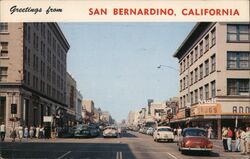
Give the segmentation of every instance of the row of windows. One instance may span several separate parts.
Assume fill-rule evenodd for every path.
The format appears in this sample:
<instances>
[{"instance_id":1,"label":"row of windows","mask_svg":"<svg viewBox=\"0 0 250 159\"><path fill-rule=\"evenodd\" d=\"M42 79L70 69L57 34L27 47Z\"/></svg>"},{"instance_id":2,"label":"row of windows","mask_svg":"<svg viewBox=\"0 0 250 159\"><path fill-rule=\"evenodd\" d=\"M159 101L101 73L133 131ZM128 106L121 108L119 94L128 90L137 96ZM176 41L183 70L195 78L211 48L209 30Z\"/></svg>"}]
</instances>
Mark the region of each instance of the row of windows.
<instances>
[{"instance_id":1,"label":"row of windows","mask_svg":"<svg viewBox=\"0 0 250 159\"><path fill-rule=\"evenodd\" d=\"M215 45L216 43L216 30L217 29L213 28L210 33L209 33L205 36L204 41L202 38L201 40L193 50L187 55L185 59L184 58L180 64L180 72L182 73L188 68L205 53L209 50L209 48ZM204 45L205 42L205 47Z\"/></svg>"},{"instance_id":2,"label":"row of windows","mask_svg":"<svg viewBox=\"0 0 250 159\"><path fill-rule=\"evenodd\" d=\"M195 104L199 102L198 99L201 100L205 100L203 99L207 100L211 98L215 98L216 96L216 82L214 81L211 82L206 84L198 89L195 90L190 92L190 102L189 99L189 95L187 94L182 97L180 97L180 103L181 107L185 107L187 103Z\"/></svg>"},{"instance_id":3,"label":"row of windows","mask_svg":"<svg viewBox=\"0 0 250 159\"><path fill-rule=\"evenodd\" d=\"M47 41L49 45L47 47L49 48L46 50L50 49L50 48L52 44L53 53L57 55L62 61L66 63L66 52L65 54L59 43L56 42L56 38L54 37L52 37L52 33L48 30L47 31L47 37L46 41ZM41 23L42 24L38 23L36 24L41 26L41 36L39 36L43 38L40 43L41 47L41 52L42 56L44 56L45 46L43 46L43 40L45 40L45 24ZM37 51L39 48L39 40L38 31L34 31L33 34L33 46ZM30 44L31 36L31 28L29 24L27 22L25 26L25 31L24 31L28 41ZM53 40L53 46L52 43L52 38Z\"/></svg>"},{"instance_id":4,"label":"row of windows","mask_svg":"<svg viewBox=\"0 0 250 159\"><path fill-rule=\"evenodd\" d=\"M181 91L187 88L200 80L209 75L209 73L211 73L215 71L216 69L216 58L215 54L213 55L203 63L198 66L200 67L197 67L187 75L181 80L180 81L180 91Z\"/></svg>"},{"instance_id":5,"label":"row of windows","mask_svg":"<svg viewBox=\"0 0 250 159\"><path fill-rule=\"evenodd\" d=\"M32 58L33 64L33 70L37 71L38 73L39 71L39 66L40 68L40 72L42 76L45 76L45 63L41 58L40 66L39 63L39 57L37 55L33 54L33 60ZM59 60L56 61L56 57L54 55L53 57L53 62L52 64L55 69L57 69L57 72L60 73L61 76L66 76L66 69L62 62L61 64ZM26 66L30 66L31 58L31 53L30 48L29 50L26 46L25 48L24 55L24 64L25 62ZM46 64L51 65L51 55L49 51L48 54L48 63Z\"/></svg>"},{"instance_id":6,"label":"row of windows","mask_svg":"<svg viewBox=\"0 0 250 159\"><path fill-rule=\"evenodd\" d=\"M63 100L63 93L61 93L61 90L65 90L63 88L59 88L57 89L53 87L52 88L50 84L47 84L47 89L46 87L47 92L46 93L45 88L46 84L44 80L40 80L40 84L39 86L39 81L38 76L37 78L34 74L33 76L32 85L33 89L38 90L42 93L55 99L59 100ZM24 80L27 85L30 85L31 83L31 75L29 71L25 71L24 74ZM60 85L61 84L62 84L61 87L65 86L65 85L61 79Z\"/></svg>"},{"instance_id":7,"label":"row of windows","mask_svg":"<svg viewBox=\"0 0 250 159\"><path fill-rule=\"evenodd\" d=\"M250 94L250 79L227 79L227 95L247 96L249 96ZM205 99L206 100L210 99L211 98L209 97L214 98L216 97L216 83L217 82L213 81L209 83L211 84L206 84L205 86L201 87L200 88L190 92L190 102L191 104L195 104L199 102L198 99L201 100ZM185 107L186 105L189 101L189 95L187 94L181 97L180 96L180 101L181 107ZM209 93L209 92L210 90L211 92L211 97Z\"/></svg>"}]
</instances>

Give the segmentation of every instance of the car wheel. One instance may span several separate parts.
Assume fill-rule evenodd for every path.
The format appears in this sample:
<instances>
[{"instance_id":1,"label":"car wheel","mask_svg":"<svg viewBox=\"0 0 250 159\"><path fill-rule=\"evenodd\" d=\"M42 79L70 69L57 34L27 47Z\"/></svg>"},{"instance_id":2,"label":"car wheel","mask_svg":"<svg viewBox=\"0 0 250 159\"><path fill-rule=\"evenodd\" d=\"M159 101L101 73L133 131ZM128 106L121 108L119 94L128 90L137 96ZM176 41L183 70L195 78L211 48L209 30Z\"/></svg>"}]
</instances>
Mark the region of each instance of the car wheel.
<instances>
[{"instance_id":1,"label":"car wheel","mask_svg":"<svg viewBox=\"0 0 250 159\"><path fill-rule=\"evenodd\" d=\"M181 150L181 154L184 154L185 156L186 152L185 150Z\"/></svg>"}]
</instances>

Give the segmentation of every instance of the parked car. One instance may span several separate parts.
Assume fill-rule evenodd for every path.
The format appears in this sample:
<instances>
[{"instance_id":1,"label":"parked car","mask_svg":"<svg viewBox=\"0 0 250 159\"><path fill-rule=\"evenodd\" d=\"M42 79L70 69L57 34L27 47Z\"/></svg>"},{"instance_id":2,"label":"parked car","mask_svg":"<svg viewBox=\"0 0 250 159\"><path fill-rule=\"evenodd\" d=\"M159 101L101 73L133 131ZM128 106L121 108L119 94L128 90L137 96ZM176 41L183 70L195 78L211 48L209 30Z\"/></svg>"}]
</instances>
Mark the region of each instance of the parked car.
<instances>
[{"instance_id":1,"label":"parked car","mask_svg":"<svg viewBox=\"0 0 250 159\"><path fill-rule=\"evenodd\" d=\"M148 127L144 127L142 131L143 134L146 134L148 129L150 128Z\"/></svg>"},{"instance_id":2,"label":"parked car","mask_svg":"<svg viewBox=\"0 0 250 159\"><path fill-rule=\"evenodd\" d=\"M159 126L161 127L157 127L157 128L154 132L153 137L154 141L158 142L159 141L166 141L173 142L174 140L174 135L172 129L172 128L165 126Z\"/></svg>"},{"instance_id":3,"label":"parked car","mask_svg":"<svg viewBox=\"0 0 250 159\"><path fill-rule=\"evenodd\" d=\"M148 127L147 134L149 135L153 135L154 131L154 128L150 127L149 129Z\"/></svg>"},{"instance_id":4,"label":"parked car","mask_svg":"<svg viewBox=\"0 0 250 159\"><path fill-rule=\"evenodd\" d=\"M99 134L100 130L98 128L94 127L90 127L90 131L91 137L97 137Z\"/></svg>"},{"instance_id":5,"label":"parked car","mask_svg":"<svg viewBox=\"0 0 250 159\"><path fill-rule=\"evenodd\" d=\"M118 137L118 131L116 127L112 126L107 126L109 127L105 127L103 131L103 135L104 139L106 137Z\"/></svg>"},{"instance_id":6,"label":"parked car","mask_svg":"<svg viewBox=\"0 0 250 159\"><path fill-rule=\"evenodd\" d=\"M140 128L139 131L139 133L142 133L143 132L143 128Z\"/></svg>"},{"instance_id":7,"label":"parked car","mask_svg":"<svg viewBox=\"0 0 250 159\"><path fill-rule=\"evenodd\" d=\"M84 137L92 137L90 131L90 127L86 125L78 125L74 130L74 137L79 137L77 138Z\"/></svg>"},{"instance_id":8,"label":"parked car","mask_svg":"<svg viewBox=\"0 0 250 159\"><path fill-rule=\"evenodd\" d=\"M186 128L185 130L184 128L182 135L179 140L177 144L178 144L179 152L180 150L183 154L184 153L188 151L203 151L207 153L208 154L212 151L213 145L213 144L207 137L207 133L205 129L199 128Z\"/></svg>"}]
</instances>

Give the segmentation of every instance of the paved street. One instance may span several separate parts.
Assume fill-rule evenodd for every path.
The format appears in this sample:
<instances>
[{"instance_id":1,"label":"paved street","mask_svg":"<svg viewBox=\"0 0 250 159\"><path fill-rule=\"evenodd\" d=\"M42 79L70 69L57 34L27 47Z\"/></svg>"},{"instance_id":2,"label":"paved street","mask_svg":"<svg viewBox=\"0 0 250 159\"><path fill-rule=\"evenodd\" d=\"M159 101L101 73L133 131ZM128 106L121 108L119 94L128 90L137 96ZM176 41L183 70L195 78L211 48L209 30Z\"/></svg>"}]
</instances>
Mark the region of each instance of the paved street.
<instances>
[{"instance_id":1,"label":"paved street","mask_svg":"<svg viewBox=\"0 0 250 159\"><path fill-rule=\"evenodd\" d=\"M215 146L213 151L209 157L200 153L192 153L184 155L179 152L177 148L176 143L158 143L154 142L151 136L149 136L133 132L130 132L121 138L102 138L102 137L86 139L61 139L39 140L35 139L26 141L25 140L21 143L18 142L14 143L9 142L1 143L1 157L4 158L55 158L59 159L66 158L98 159L164 159L175 159L210 158L223 158L227 159L236 158L246 159L250 156L243 156L238 153L233 152L227 153L223 152L222 146L220 141L214 141Z\"/></svg>"}]
</instances>

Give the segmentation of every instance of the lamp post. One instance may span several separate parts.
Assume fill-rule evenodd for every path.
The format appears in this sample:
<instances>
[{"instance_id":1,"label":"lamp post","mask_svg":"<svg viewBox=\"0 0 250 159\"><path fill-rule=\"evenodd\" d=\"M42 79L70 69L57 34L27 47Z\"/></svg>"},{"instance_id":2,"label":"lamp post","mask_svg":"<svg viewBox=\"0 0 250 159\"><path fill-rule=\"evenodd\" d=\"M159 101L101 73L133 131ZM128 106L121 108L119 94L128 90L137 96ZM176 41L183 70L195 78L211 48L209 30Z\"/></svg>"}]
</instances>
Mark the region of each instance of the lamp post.
<instances>
[{"instance_id":1,"label":"lamp post","mask_svg":"<svg viewBox=\"0 0 250 159\"><path fill-rule=\"evenodd\" d=\"M167 67L168 68L176 71L179 72L179 70L171 66L165 65L160 65L156 67L159 69L162 67Z\"/></svg>"}]
</instances>

